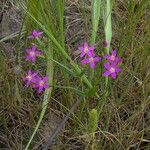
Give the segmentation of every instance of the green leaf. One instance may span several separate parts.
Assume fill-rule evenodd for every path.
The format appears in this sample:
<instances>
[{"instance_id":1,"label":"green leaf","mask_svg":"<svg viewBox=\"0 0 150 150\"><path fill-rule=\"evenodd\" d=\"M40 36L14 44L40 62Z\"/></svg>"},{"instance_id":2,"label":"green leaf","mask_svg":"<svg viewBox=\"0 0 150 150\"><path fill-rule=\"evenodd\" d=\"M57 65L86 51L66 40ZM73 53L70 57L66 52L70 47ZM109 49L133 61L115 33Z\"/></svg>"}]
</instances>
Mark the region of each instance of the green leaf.
<instances>
[{"instance_id":1,"label":"green leaf","mask_svg":"<svg viewBox=\"0 0 150 150\"><path fill-rule=\"evenodd\" d=\"M88 128L88 133L92 133L96 131L98 126L98 113L96 109L92 109L89 113L88 127L87 130Z\"/></svg>"}]
</instances>

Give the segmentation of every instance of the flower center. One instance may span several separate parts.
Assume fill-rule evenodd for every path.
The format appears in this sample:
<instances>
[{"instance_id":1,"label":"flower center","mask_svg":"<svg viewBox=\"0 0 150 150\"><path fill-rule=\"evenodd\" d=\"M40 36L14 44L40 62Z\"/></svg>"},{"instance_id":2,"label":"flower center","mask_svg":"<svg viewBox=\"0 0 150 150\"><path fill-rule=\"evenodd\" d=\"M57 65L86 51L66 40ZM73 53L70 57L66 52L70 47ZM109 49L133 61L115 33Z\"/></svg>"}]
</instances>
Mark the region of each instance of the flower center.
<instances>
[{"instance_id":1,"label":"flower center","mask_svg":"<svg viewBox=\"0 0 150 150\"><path fill-rule=\"evenodd\" d=\"M85 53L89 52L88 51L88 47L85 47L84 50Z\"/></svg>"},{"instance_id":2,"label":"flower center","mask_svg":"<svg viewBox=\"0 0 150 150\"><path fill-rule=\"evenodd\" d=\"M35 56L35 52L31 51L30 54L30 56L33 56L31 57Z\"/></svg>"},{"instance_id":3,"label":"flower center","mask_svg":"<svg viewBox=\"0 0 150 150\"><path fill-rule=\"evenodd\" d=\"M39 84L39 86L43 86L44 85L44 81L40 81Z\"/></svg>"},{"instance_id":4,"label":"flower center","mask_svg":"<svg viewBox=\"0 0 150 150\"><path fill-rule=\"evenodd\" d=\"M112 55L110 58L113 62L115 60L115 56Z\"/></svg>"},{"instance_id":5,"label":"flower center","mask_svg":"<svg viewBox=\"0 0 150 150\"><path fill-rule=\"evenodd\" d=\"M111 73L114 73L115 72L115 68L111 67L110 70Z\"/></svg>"},{"instance_id":6,"label":"flower center","mask_svg":"<svg viewBox=\"0 0 150 150\"><path fill-rule=\"evenodd\" d=\"M90 63L91 62L95 61L94 60L93 57L89 58Z\"/></svg>"},{"instance_id":7,"label":"flower center","mask_svg":"<svg viewBox=\"0 0 150 150\"><path fill-rule=\"evenodd\" d=\"M26 78L30 81L32 80L32 76L30 75L29 74Z\"/></svg>"}]
</instances>

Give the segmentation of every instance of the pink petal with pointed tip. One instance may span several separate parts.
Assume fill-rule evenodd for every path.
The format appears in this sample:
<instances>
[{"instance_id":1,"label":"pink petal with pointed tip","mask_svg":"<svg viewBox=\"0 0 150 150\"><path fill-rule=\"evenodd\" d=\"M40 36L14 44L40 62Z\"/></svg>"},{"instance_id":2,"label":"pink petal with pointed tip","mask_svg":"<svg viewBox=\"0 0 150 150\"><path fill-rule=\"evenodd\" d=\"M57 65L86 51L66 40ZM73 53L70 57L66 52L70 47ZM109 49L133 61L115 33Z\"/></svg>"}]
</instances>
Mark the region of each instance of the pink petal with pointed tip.
<instances>
[{"instance_id":1,"label":"pink petal with pointed tip","mask_svg":"<svg viewBox=\"0 0 150 150\"><path fill-rule=\"evenodd\" d=\"M94 60L96 62L98 62L102 59L99 57L95 57Z\"/></svg>"},{"instance_id":2,"label":"pink petal with pointed tip","mask_svg":"<svg viewBox=\"0 0 150 150\"><path fill-rule=\"evenodd\" d=\"M80 55L81 59L84 55L85 57L85 52L82 52Z\"/></svg>"},{"instance_id":3,"label":"pink petal with pointed tip","mask_svg":"<svg viewBox=\"0 0 150 150\"><path fill-rule=\"evenodd\" d=\"M115 49L111 51L112 55L115 56L116 56L117 52L117 50Z\"/></svg>"},{"instance_id":4,"label":"pink petal with pointed tip","mask_svg":"<svg viewBox=\"0 0 150 150\"><path fill-rule=\"evenodd\" d=\"M92 70L93 69L95 68L95 63L94 62L90 62L90 66Z\"/></svg>"},{"instance_id":5,"label":"pink petal with pointed tip","mask_svg":"<svg viewBox=\"0 0 150 150\"><path fill-rule=\"evenodd\" d=\"M106 77L110 75L111 73L109 71L105 71L103 74L104 77Z\"/></svg>"},{"instance_id":6,"label":"pink petal with pointed tip","mask_svg":"<svg viewBox=\"0 0 150 150\"><path fill-rule=\"evenodd\" d=\"M111 56L109 55L104 55L103 57L106 59L107 59Z\"/></svg>"},{"instance_id":7,"label":"pink petal with pointed tip","mask_svg":"<svg viewBox=\"0 0 150 150\"><path fill-rule=\"evenodd\" d=\"M26 49L26 53L30 53L31 49Z\"/></svg>"},{"instance_id":8,"label":"pink petal with pointed tip","mask_svg":"<svg viewBox=\"0 0 150 150\"><path fill-rule=\"evenodd\" d=\"M89 63L89 60L85 58L85 60L84 58L81 62L82 64L86 64Z\"/></svg>"},{"instance_id":9,"label":"pink petal with pointed tip","mask_svg":"<svg viewBox=\"0 0 150 150\"><path fill-rule=\"evenodd\" d=\"M93 46L88 48L90 49L88 50L92 51L96 48Z\"/></svg>"},{"instance_id":10,"label":"pink petal with pointed tip","mask_svg":"<svg viewBox=\"0 0 150 150\"><path fill-rule=\"evenodd\" d=\"M116 79L116 73L111 73L112 78L115 79Z\"/></svg>"},{"instance_id":11,"label":"pink petal with pointed tip","mask_svg":"<svg viewBox=\"0 0 150 150\"><path fill-rule=\"evenodd\" d=\"M85 42L84 45L84 47L89 47L87 42Z\"/></svg>"},{"instance_id":12,"label":"pink petal with pointed tip","mask_svg":"<svg viewBox=\"0 0 150 150\"><path fill-rule=\"evenodd\" d=\"M114 70L118 73L122 71L122 69L121 68L117 68Z\"/></svg>"},{"instance_id":13,"label":"pink petal with pointed tip","mask_svg":"<svg viewBox=\"0 0 150 150\"><path fill-rule=\"evenodd\" d=\"M105 63L104 66L108 71L111 67L108 63Z\"/></svg>"},{"instance_id":14,"label":"pink petal with pointed tip","mask_svg":"<svg viewBox=\"0 0 150 150\"><path fill-rule=\"evenodd\" d=\"M83 51L84 49L84 47L78 47L79 50Z\"/></svg>"},{"instance_id":15,"label":"pink petal with pointed tip","mask_svg":"<svg viewBox=\"0 0 150 150\"><path fill-rule=\"evenodd\" d=\"M43 91L43 87L41 87L38 89L38 93L41 93Z\"/></svg>"}]
</instances>

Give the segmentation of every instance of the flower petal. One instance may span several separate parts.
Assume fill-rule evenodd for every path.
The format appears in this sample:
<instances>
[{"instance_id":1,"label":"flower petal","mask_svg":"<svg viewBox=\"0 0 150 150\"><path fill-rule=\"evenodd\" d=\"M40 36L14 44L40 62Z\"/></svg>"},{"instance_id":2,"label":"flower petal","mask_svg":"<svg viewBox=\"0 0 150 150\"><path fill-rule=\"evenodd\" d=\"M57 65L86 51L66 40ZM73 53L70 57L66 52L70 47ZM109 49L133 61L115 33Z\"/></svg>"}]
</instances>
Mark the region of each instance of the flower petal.
<instances>
[{"instance_id":1,"label":"flower petal","mask_svg":"<svg viewBox=\"0 0 150 150\"><path fill-rule=\"evenodd\" d=\"M102 59L99 57L95 57L94 60L96 62L98 62Z\"/></svg>"},{"instance_id":2,"label":"flower petal","mask_svg":"<svg viewBox=\"0 0 150 150\"><path fill-rule=\"evenodd\" d=\"M82 64L86 64L89 63L89 59L86 59L86 58L81 61Z\"/></svg>"},{"instance_id":3,"label":"flower petal","mask_svg":"<svg viewBox=\"0 0 150 150\"><path fill-rule=\"evenodd\" d=\"M120 68L115 68L115 71L118 73L122 71L122 69Z\"/></svg>"},{"instance_id":4,"label":"flower petal","mask_svg":"<svg viewBox=\"0 0 150 150\"><path fill-rule=\"evenodd\" d=\"M44 84L44 88L46 89L49 88L48 84Z\"/></svg>"},{"instance_id":5,"label":"flower petal","mask_svg":"<svg viewBox=\"0 0 150 150\"><path fill-rule=\"evenodd\" d=\"M109 71L105 71L103 74L104 77L106 77L110 75L111 73Z\"/></svg>"},{"instance_id":6,"label":"flower petal","mask_svg":"<svg viewBox=\"0 0 150 150\"><path fill-rule=\"evenodd\" d=\"M39 87L38 92L39 93L41 93L43 91L43 87Z\"/></svg>"},{"instance_id":7,"label":"flower petal","mask_svg":"<svg viewBox=\"0 0 150 150\"><path fill-rule=\"evenodd\" d=\"M115 56L116 56L117 52L117 50L115 49L111 51L112 55Z\"/></svg>"},{"instance_id":8,"label":"flower petal","mask_svg":"<svg viewBox=\"0 0 150 150\"><path fill-rule=\"evenodd\" d=\"M26 57L26 61L32 60L31 59L31 58L28 54Z\"/></svg>"},{"instance_id":9,"label":"flower petal","mask_svg":"<svg viewBox=\"0 0 150 150\"><path fill-rule=\"evenodd\" d=\"M95 68L95 63L94 62L90 62L90 66L92 70L93 69Z\"/></svg>"},{"instance_id":10,"label":"flower petal","mask_svg":"<svg viewBox=\"0 0 150 150\"><path fill-rule=\"evenodd\" d=\"M33 43L32 47L32 51L36 51L36 47Z\"/></svg>"},{"instance_id":11,"label":"flower petal","mask_svg":"<svg viewBox=\"0 0 150 150\"><path fill-rule=\"evenodd\" d=\"M84 47L78 47L79 50L84 51Z\"/></svg>"},{"instance_id":12,"label":"flower petal","mask_svg":"<svg viewBox=\"0 0 150 150\"><path fill-rule=\"evenodd\" d=\"M83 51L80 55L81 58L86 55L85 51L84 53Z\"/></svg>"},{"instance_id":13,"label":"flower petal","mask_svg":"<svg viewBox=\"0 0 150 150\"><path fill-rule=\"evenodd\" d=\"M37 36L39 36L43 34L43 32L37 32Z\"/></svg>"},{"instance_id":14,"label":"flower petal","mask_svg":"<svg viewBox=\"0 0 150 150\"><path fill-rule=\"evenodd\" d=\"M36 58L35 57L31 57L32 62L35 62Z\"/></svg>"},{"instance_id":15,"label":"flower petal","mask_svg":"<svg viewBox=\"0 0 150 150\"><path fill-rule=\"evenodd\" d=\"M104 55L103 57L106 59L107 59L111 56L109 55Z\"/></svg>"},{"instance_id":16,"label":"flower petal","mask_svg":"<svg viewBox=\"0 0 150 150\"><path fill-rule=\"evenodd\" d=\"M48 76L45 76L43 79L43 81L48 81L49 77L48 79Z\"/></svg>"},{"instance_id":17,"label":"flower petal","mask_svg":"<svg viewBox=\"0 0 150 150\"><path fill-rule=\"evenodd\" d=\"M31 51L31 49L26 49L26 53L30 53Z\"/></svg>"},{"instance_id":18,"label":"flower petal","mask_svg":"<svg viewBox=\"0 0 150 150\"><path fill-rule=\"evenodd\" d=\"M110 70L111 67L109 63L104 63L104 67L108 70Z\"/></svg>"},{"instance_id":19,"label":"flower petal","mask_svg":"<svg viewBox=\"0 0 150 150\"><path fill-rule=\"evenodd\" d=\"M84 44L84 49L85 47L89 48L88 43L86 41Z\"/></svg>"},{"instance_id":20,"label":"flower petal","mask_svg":"<svg viewBox=\"0 0 150 150\"><path fill-rule=\"evenodd\" d=\"M36 56L40 56L41 54L41 52L39 51L37 51L35 52Z\"/></svg>"},{"instance_id":21,"label":"flower petal","mask_svg":"<svg viewBox=\"0 0 150 150\"><path fill-rule=\"evenodd\" d=\"M89 47L89 51L93 51L95 48L96 47L93 46Z\"/></svg>"},{"instance_id":22,"label":"flower petal","mask_svg":"<svg viewBox=\"0 0 150 150\"><path fill-rule=\"evenodd\" d=\"M111 73L112 78L115 79L116 79L116 73Z\"/></svg>"},{"instance_id":23,"label":"flower petal","mask_svg":"<svg viewBox=\"0 0 150 150\"><path fill-rule=\"evenodd\" d=\"M93 57L95 55L94 52L95 51L89 51L88 54L89 57Z\"/></svg>"}]
</instances>

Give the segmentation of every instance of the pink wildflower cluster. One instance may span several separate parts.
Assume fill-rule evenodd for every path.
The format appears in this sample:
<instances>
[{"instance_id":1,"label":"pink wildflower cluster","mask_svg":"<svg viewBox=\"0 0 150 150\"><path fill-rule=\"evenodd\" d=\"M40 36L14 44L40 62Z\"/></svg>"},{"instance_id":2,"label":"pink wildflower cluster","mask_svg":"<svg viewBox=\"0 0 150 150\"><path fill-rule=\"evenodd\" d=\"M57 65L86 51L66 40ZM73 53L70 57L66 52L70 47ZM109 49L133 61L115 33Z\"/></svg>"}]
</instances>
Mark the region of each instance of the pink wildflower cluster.
<instances>
[{"instance_id":1,"label":"pink wildflower cluster","mask_svg":"<svg viewBox=\"0 0 150 150\"><path fill-rule=\"evenodd\" d=\"M117 74L120 72L121 72L121 68L118 67L119 63L123 62L121 61L123 60L119 57L117 57L117 50L115 49L116 50L112 50L110 55L105 55L104 57L107 61L108 62L104 63L104 66L106 70L105 71L103 74L104 77L110 76L114 79L116 79Z\"/></svg>"},{"instance_id":2,"label":"pink wildflower cluster","mask_svg":"<svg viewBox=\"0 0 150 150\"><path fill-rule=\"evenodd\" d=\"M82 47L78 47L78 48L81 52L80 57L83 58L84 56L84 59L80 62L84 65L89 63L92 70L93 69L95 68L95 63L100 61L102 59L99 57L95 56L95 52L94 51L95 47L93 46L91 47L85 42L83 46Z\"/></svg>"},{"instance_id":3,"label":"pink wildflower cluster","mask_svg":"<svg viewBox=\"0 0 150 150\"><path fill-rule=\"evenodd\" d=\"M49 86L48 85L48 76L42 76L38 74L38 73L31 70L28 70L25 76L24 78L23 76L23 81L25 82L27 87L30 86L35 89L37 89L38 93L41 93L45 88L46 90ZM27 48L26 51L26 61L30 61L34 62L36 61L36 57L40 56L41 55L41 51L38 50L35 44L34 45L33 43L31 48ZM39 37L42 36L43 32L38 32L40 31L33 30L31 34L31 35L28 36L28 39L34 39Z\"/></svg>"},{"instance_id":4,"label":"pink wildflower cluster","mask_svg":"<svg viewBox=\"0 0 150 150\"><path fill-rule=\"evenodd\" d=\"M121 58L117 56L117 52L116 49L114 50L112 50L110 55L105 55L104 57L107 61L108 62L104 63L104 66L106 70L105 71L103 74L104 77L110 76L114 79L115 79L118 73L121 72L121 68L118 67L118 64L122 62L122 59ZM93 69L95 68L95 63L100 61L102 59L99 57L95 56L95 52L94 51L95 47L93 46L91 47L85 42L83 46L77 48L81 51L80 57L83 58L84 56L84 59L80 62L84 65L89 63L92 70ZM103 44L104 48L107 48L108 44L106 40L104 40Z\"/></svg>"}]
</instances>

